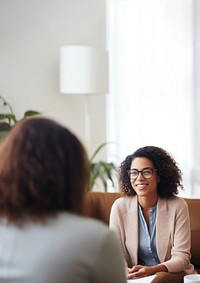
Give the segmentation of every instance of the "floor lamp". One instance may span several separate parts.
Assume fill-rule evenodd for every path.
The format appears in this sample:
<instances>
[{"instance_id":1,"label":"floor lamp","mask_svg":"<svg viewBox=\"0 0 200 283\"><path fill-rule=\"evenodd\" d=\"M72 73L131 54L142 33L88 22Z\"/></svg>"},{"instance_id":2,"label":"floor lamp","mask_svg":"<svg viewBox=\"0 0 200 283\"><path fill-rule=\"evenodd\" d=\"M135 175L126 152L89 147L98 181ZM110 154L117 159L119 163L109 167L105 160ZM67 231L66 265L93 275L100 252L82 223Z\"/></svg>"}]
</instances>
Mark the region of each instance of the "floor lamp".
<instances>
[{"instance_id":1,"label":"floor lamp","mask_svg":"<svg viewBox=\"0 0 200 283\"><path fill-rule=\"evenodd\" d=\"M88 150L90 148L91 138L91 122L90 99L90 95L95 95L104 94L108 92L108 55L106 49L100 49L88 46L74 45L70 45L66 46L62 46L60 49L60 92L65 94L84 95L85 97L85 141Z\"/></svg>"}]
</instances>

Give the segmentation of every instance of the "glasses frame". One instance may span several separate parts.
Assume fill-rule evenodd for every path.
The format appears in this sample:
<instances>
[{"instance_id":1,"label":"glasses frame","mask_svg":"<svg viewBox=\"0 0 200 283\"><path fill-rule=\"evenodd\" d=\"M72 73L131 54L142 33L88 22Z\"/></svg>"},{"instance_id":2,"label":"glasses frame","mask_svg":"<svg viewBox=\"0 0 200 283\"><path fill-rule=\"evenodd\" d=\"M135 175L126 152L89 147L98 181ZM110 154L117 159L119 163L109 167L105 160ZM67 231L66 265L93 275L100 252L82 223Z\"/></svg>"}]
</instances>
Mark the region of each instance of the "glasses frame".
<instances>
[{"instance_id":1,"label":"glasses frame","mask_svg":"<svg viewBox=\"0 0 200 283\"><path fill-rule=\"evenodd\" d=\"M143 170L131 169L127 170L128 177L132 180L136 180L138 178L139 174L140 172L141 174L144 179L148 179L152 178L154 172L158 170L157 169L153 169L153 168L146 167L146 168L141 169ZM147 178L145 176L144 178L143 171L145 170L150 170L152 172L151 176ZM131 178L131 174L130 174L133 170L137 172L138 173L136 178Z\"/></svg>"}]
</instances>

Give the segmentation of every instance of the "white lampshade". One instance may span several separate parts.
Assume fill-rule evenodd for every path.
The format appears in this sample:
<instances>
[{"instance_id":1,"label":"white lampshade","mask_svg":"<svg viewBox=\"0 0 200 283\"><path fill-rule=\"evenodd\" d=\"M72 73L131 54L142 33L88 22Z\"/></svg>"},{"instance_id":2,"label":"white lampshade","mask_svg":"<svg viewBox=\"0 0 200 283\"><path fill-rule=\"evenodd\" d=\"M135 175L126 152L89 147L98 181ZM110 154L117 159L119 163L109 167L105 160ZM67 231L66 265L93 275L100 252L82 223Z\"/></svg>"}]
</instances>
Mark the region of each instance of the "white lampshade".
<instances>
[{"instance_id":1,"label":"white lampshade","mask_svg":"<svg viewBox=\"0 0 200 283\"><path fill-rule=\"evenodd\" d=\"M108 92L108 55L106 50L99 49L87 46L68 45L70 46L62 46L60 50L60 93L77 94L83 94L87 95L98 94L104 94Z\"/></svg>"}]
</instances>

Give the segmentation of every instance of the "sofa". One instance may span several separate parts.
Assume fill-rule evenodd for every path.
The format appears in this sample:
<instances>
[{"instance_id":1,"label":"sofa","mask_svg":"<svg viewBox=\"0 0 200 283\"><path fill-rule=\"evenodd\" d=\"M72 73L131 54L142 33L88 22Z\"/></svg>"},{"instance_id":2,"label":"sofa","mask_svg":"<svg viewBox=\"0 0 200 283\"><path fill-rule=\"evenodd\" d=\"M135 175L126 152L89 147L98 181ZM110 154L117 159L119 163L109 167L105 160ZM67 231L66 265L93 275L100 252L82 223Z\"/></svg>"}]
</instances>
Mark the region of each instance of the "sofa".
<instances>
[{"instance_id":1,"label":"sofa","mask_svg":"<svg viewBox=\"0 0 200 283\"><path fill-rule=\"evenodd\" d=\"M109 219L111 207L113 203L116 199L120 197L120 193L104 192L87 192L85 197L83 211L84 215L90 217L98 219L102 221L108 225L109 223ZM194 265L198 272L200 273L200 199L184 198L188 205L190 215L191 229L191 254L192 256L191 261Z\"/></svg>"}]
</instances>

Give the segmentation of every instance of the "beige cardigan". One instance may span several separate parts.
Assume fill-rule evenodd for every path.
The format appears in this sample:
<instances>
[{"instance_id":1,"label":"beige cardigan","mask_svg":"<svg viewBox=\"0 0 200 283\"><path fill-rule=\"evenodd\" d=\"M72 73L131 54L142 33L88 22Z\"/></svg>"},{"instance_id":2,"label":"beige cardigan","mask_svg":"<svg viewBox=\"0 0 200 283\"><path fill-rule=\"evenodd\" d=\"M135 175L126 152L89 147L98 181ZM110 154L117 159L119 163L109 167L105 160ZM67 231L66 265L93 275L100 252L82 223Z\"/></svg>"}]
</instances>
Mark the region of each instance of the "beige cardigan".
<instances>
[{"instance_id":1,"label":"beige cardigan","mask_svg":"<svg viewBox=\"0 0 200 283\"><path fill-rule=\"evenodd\" d=\"M190 261L191 256L190 251L191 242L189 214L187 205L185 201L177 196L170 199L158 199L157 207L156 228L156 239L157 251L160 262L166 266L169 272L179 272L184 271L189 274L196 273L196 271ZM137 196L131 197L122 197L116 200L112 206L110 218L110 228L116 232L121 242L124 251L127 264L130 267L137 264L138 256L138 205Z\"/></svg>"}]
</instances>

